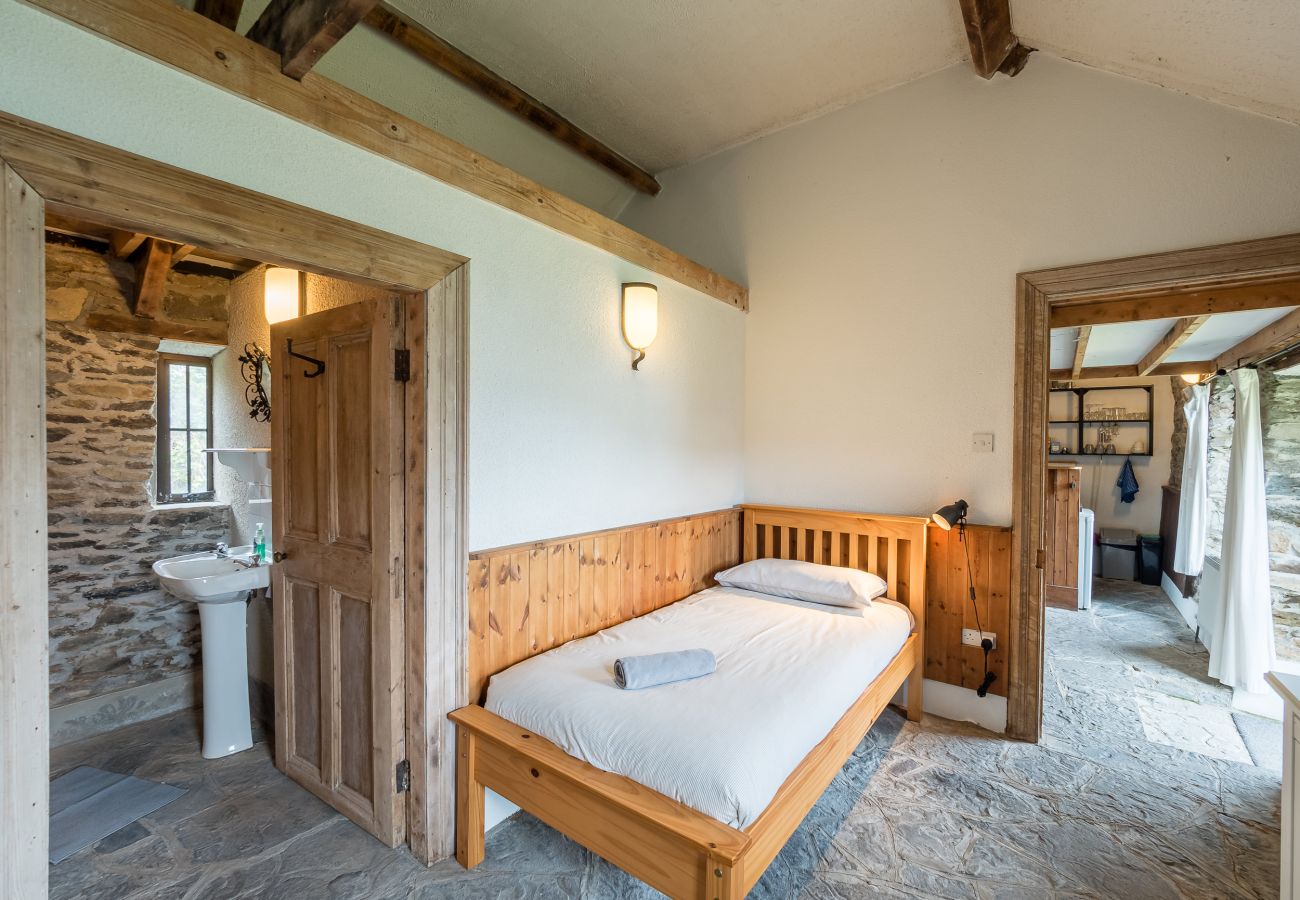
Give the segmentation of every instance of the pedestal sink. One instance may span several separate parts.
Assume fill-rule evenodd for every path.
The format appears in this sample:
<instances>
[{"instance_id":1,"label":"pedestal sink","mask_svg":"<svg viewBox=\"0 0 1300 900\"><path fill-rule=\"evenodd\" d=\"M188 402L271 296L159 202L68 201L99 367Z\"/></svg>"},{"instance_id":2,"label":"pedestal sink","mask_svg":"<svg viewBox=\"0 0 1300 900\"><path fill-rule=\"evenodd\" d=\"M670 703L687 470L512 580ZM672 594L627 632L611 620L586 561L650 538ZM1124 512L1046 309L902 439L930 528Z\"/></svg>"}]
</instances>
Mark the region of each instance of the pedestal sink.
<instances>
[{"instance_id":1,"label":"pedestal sink","mask_svg":"<svg viewBox=\"0 0 1300 900\"><path fill-rule=\"evenodd\" d=\"M252 547L232 548L223 555L214 550L175 557L155 562L152 568L165 590L177 597L198 603L201 628L203 700L204 704L202 756L217 759L252 747L247 658L246 601L251 591L269 586L269 568L266 564L253 565Z\"/></svg>"}]
</instances>

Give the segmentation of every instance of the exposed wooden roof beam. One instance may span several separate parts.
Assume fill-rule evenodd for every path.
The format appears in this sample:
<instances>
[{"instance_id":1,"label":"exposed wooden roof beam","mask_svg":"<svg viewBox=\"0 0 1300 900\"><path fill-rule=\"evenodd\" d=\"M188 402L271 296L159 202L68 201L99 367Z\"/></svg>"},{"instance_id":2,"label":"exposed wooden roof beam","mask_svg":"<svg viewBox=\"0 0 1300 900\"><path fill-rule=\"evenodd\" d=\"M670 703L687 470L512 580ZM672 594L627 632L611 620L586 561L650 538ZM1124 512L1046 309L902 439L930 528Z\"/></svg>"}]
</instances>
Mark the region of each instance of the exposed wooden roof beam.
<instances>
[{"instance_id":1,"label":"exposed wooden roof beam","mask_svg":"<svg viewBox=\"0 0 1300 900\"><path fill-rule=\"evenodd\" d=\"M1129 322L1166 318L1179 318L1300 305L1300 281L1292 280L1182 293L1166 293L1152 296L1111 299L1091 299L1053 304L1050 316L1050 327L1055 328Z\"/></svg>"},{"instance_id":2,"label":"exposed wooden roof beam","mask_svg":"<svg viewBox=\"0 0 1300 900\"><path fill-rule=\"evenodd\" d=\"M986 79L991 78L998 70L1014 77L1023 67L1031 49L1023 46L1011 29L1010 0L959 0L971 53L971 61L978 75Z\"/></svg>"},{"instance_id":3,"label":"exposed wooden roof beam","mask_svg":"<svg viewBox=\"0 0 1300 900\"><path fill-rule=\"evenodd\" d=\"M357 24L379 0L272 0L247 34L249 39L280 55L282 73L300 81L320 58Z\"/></svg>"},{"instance_id":4,"label":"exposed wooden roof beam","mask_svg":"<svg viewBox=\"0 0 1300 900\"><path fill-rule=\"evenodd\" d=\"M1229 370L1254 363L1280 352L1295 344L1300 343L1300 309L1291 312L1282 318L1252 335L1220 354L1215 363L1215 368Z\"/></svg>"},{"instance_id":5,"label":"exposed wooden roof beam","mask_svg":"<svg viewBox=\"0 0 1300 900\"><path fill-rule=\"evenodd\" d=\"M124 259L130 256L146 241L147 235L140 233L112 230L109 235L109 244L111 253L116 257Z\"/></svg>"},{"instance_id":6,"label":"exposed wooden roof beam","mask_svg":"<svg viewBox=\"0 0 1300 900\"><path fill-rule=\"evenodd\" d=\"M385 34L422 59L462 83L474 89L499 106L527 121L584 157L610 171L638 190L652 196L659 193L661 187L654 176L571 122L555 110L424 27L381 2L364 17L366 25Z\"/></svg>"},{"instance_id":7,"label":"exposed wooden roof beam","mask_svg":"<svg viewBox=\"0 0 1300 900\"><path fill-rule=\"evenodd\" d=\"M1091 326L1081 326L1079 330L1071 372L1071 377L1076 379L1080 377L1080 373L1083 368L1084 359L1092 328Z\"/></svg>"},{"instance_id":8,"label":"exposed wooden roof beam","mask_svg":"<svg viewBox=\"0 0 1300 900\"><path fill-rule=\"evenodd\" d=\"M1071 381L1091 379L1141 378L1138 365L1111 366L1083 368L1076 376L1071 369L1057 369L1049 371L1049 377L1054 380L1063 381ZM1164 363L1153 369L1146 377L1155 377L1174 376L1184 374L1213 374L1216 370L1215 360L1203 360L1190 362Z\"/></svg>"},{"instance_id":9,"label":"exposed wooden roof beam","mask_svg":"<svg viewBox=\"0 0 1300 900\"><path fill-rule=\"evenodd\" d=\"M1179 319L1144 357L1138 364L1138 373L1142 376L1149 375L1189 338L1209 319L1208 315Z\"/></svg>"},{"instance_id":10,"label":"exposed wooden roof beam","mask_svg":"<svg viewBox=\"0 0 1300 900\"><path fill-rule=\"evenodd\" d=\"M135 263L135 281L132 310L135 316L143 318L154 318L161 309L167 279L176 245L149 237L138 252Z\"/></svg>"},{"instance_id":11,"label":"exposed wooden roof beam","mask_svg":"<svg viewBox=\"0 0 1300 900\"><path fill-rule=\"evenodd\" d=\"M313 72L304 84L281 76L277 58L265 49L169 0L26 0L32 6L154 60L341 140L476 196L742 310L748 310L748 288L583 205L545 187L356 92Z\"/></svg>"},{"instance_id":12,"label":"exposed wooden roof beam","mask_svg":"<svg viewBox=\"0 0 1300 900\"><path fill-rule=\"evenodd\" d=\"M229 29L235 30L242 10L243 0L196 0L194 8L196 12Z\"/></svg>"}]
</instances>

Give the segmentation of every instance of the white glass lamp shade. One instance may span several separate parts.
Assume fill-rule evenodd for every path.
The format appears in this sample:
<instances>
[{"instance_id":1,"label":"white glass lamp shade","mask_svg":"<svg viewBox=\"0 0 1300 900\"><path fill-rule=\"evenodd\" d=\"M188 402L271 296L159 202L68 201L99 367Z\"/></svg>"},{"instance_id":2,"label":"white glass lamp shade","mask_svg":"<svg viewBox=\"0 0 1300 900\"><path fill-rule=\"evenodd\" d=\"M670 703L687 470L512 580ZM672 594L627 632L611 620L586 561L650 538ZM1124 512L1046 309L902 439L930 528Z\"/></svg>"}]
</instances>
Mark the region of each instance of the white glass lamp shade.
<instances>
[{"instance_id":1,"label":"white glass lamp shade","mask_svg":"<svg viewBox=\"0 0 1300 900\"><path fill-rule=\"evenodd\" d=\"M297 318L300 312L299 271L290 269L273 267L265 271L265 313L268 325Z\"/></svg>"},{"instance_id":2,"label":"white glass lamp shade","mask_svg":"<svg viewBox=\"0 0 1300 900\"><path fill-rule=\"evenodd\" d=\"M1198 384L1202 377L1198 374L1182 374L1181 377L1187 384L1192 385Z\"/></svg>"},{"instance_id":3,"label":"white glass lamp shade","mask_svg":"<svg viewBox=\"0 0 1300 900\"><path fill-rule=\"evenodd\" d=\"M622 323L624 339L631 348L638 351L644 351L656 338L658 327L658 294L656 285L642 283L626 283L622 285L623 293Z\"/></svg>"}]
</instances>

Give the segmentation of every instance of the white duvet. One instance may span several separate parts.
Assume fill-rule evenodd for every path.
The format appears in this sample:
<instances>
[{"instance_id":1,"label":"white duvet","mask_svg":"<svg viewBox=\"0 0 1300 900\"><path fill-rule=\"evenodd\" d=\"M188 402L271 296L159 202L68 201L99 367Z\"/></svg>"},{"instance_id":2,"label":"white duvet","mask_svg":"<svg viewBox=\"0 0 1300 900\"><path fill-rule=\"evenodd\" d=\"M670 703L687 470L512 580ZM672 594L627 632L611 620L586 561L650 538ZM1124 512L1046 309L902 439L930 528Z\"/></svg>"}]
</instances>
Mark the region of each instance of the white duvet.
<instances>
[{"instance_id":1,"label":"white duvet","mask_svg":"<svg viewBox=\"0 0 1300 900\"><path fill-rule=\"evenodd\" d=\"M882 598L863 610L834 609L718 586L644 616L530 658L490 678L485 708L551 741L572 755L601 769L624 775L736 828L746 828L762 813L786 778L900 650L912 628L907 608ZM700 647L713 651L718 661L715 673L698 679L636 691L619 690L613 681L613 663L619 657Z\"/></svg>"}]
</instances>

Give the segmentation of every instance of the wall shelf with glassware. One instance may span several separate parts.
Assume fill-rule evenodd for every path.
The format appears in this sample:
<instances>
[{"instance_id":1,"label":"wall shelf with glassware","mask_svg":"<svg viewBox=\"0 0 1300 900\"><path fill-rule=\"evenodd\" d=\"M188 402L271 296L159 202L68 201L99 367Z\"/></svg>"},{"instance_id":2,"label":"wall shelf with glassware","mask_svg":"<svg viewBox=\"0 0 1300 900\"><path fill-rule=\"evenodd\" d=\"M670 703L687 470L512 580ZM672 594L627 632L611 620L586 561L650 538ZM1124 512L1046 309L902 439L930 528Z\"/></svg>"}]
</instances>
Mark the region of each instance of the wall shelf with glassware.
<instances>
[{"instance_id":1,"label":"wall shelf with glassware","mask_svg":"<svg viewBox=\"0 0 1300 900\"><path fill-rule=\"evenodd\" d=\"M1071 388L1052 389L1048 394L1049 455L1053 457L1092 456L1153 456L1153 392L1151 386L1135 385L1118 387Z\"/></svg>"}]
</instances>

